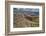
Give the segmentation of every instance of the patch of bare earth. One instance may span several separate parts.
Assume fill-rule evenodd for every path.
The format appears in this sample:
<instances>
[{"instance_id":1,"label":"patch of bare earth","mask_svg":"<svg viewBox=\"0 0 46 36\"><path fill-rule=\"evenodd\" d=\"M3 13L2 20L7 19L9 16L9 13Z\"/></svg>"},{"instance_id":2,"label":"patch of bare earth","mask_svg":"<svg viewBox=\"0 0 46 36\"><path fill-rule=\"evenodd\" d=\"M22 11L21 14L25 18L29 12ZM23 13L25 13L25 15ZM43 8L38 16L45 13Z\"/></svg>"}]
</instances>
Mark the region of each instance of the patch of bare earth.
<instances>
[{"instance_id":1,"label":"patch of bare earth","mask_svg":"<svg viewBox=\"0 0 46 36\"><path fill-rule=\"evenodd\" d=\"M35 23L36 24L38 23L34 22L33 22L25 18L26 16L23 15L25 14L18 13L18 15L17 13L15 17L14 15L14 24L15 22L14 27L31 27L33 25L30 25ZM31 16L31 18L32 18L32 17Z\"/></svg>"}]
</instances>

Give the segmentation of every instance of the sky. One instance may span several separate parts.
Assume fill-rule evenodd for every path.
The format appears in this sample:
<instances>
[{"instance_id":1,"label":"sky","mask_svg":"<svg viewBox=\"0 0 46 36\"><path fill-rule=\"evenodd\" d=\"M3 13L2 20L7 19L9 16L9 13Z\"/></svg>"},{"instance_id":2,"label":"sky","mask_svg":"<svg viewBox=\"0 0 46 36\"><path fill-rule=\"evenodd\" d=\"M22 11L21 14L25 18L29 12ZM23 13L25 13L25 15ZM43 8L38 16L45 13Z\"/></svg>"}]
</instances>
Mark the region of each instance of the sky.
<instances>
[{"instance_id":1,"label":"sky","mask_svg":"<svg viewBox=\"0 0 46 36\"><path fill-rule=\"evenodd\" d=\"M14 13L24 13L25 14L26 12L26 15L38 16L39 14L39 9L37 8L13 8Z\"/></svg>"}]
</instances>

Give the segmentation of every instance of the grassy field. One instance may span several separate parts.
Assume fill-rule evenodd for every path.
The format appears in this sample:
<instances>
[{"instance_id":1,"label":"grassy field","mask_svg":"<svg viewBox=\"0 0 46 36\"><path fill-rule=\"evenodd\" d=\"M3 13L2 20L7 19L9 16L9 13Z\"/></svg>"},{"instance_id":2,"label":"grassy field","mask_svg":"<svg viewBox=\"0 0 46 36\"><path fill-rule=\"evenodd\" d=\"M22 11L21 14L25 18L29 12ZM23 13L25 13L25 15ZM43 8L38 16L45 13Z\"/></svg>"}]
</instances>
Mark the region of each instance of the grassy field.
<instances>
[{"instance_id":1,"label":"grassy field","mask_svg":"<svg viewBox=\"0 0 46 36\"><path fill-rule=\"evenodd\" d=\"M39 16L27 16L23 14L19 13L18 14L14 14L14 20L13 18L14 22L13 24L14 28L16 28L21 27L19 28L26 27L39 27Z\"/></svg>"}]
</instances>

